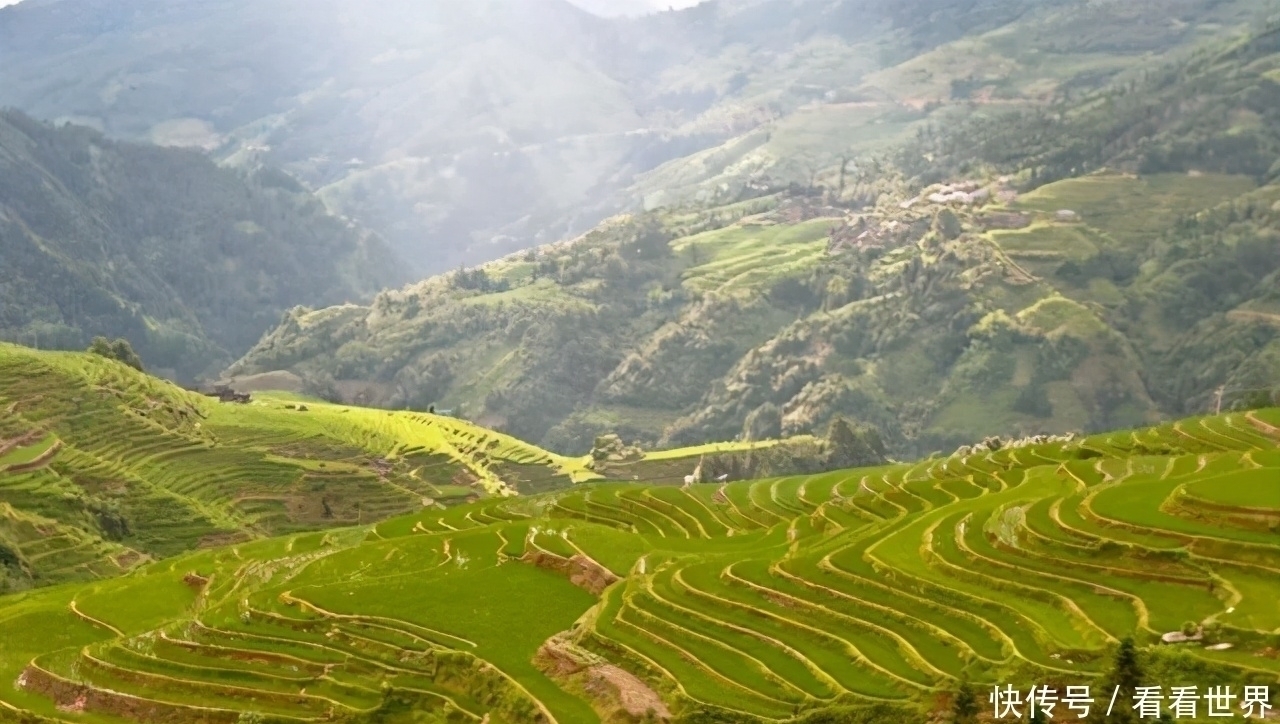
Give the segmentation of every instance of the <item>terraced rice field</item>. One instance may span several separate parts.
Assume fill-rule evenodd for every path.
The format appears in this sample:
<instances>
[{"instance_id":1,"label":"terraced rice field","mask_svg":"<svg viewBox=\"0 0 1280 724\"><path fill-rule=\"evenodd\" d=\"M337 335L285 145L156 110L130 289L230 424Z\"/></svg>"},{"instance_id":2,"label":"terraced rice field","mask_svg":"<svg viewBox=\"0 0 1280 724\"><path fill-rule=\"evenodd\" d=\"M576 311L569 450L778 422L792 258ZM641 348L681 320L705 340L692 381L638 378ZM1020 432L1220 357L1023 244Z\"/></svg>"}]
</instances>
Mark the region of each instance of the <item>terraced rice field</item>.
<instances>
[{"instance_id":1,"label":"terraced rice field","mask_svg":"<svg viewBox=\"0 0 1280 724\"><path fill-rule=\"evenodd\" d=\"M149 560L212 545L315 529L363 524L431 507L435 509L484 496L562 488L590 475L582 461L564 458L461 420L433 415L348 408L288 396L258 395L250 405L225 405L93 355L39 352L0 343L0 591L115 575Z\"/></svg>"},{"instance_id":2,"label":"terraced rice field","mask_svg":"<svg viewBox=\"0 0 1280 724\"><path fill-rule=\"evenodd\" d=\"M679 253L694 255L695 263L684 275L684 286L703 292L727 292L760 287L791 272L816 266L825 251L827 239L833 219L814 219L794 226L734 226L685 237L672 247Z\"/></svg>"},{"instance_id":3,"label":"terraced rice field","mask_svg":"<svg viewBox=\"0 0 1280 724\"><path fill-rule=\"evenodd\" d=\"M1023 445L867 470L687 487L595 482L537 496L491 499L350 528L254 541L149 564L117 579L0 599L0 683L0 709L74 721L469 721L507 722L688 721L810 721L824 711L839 721L923 722L964 679L980 685L1100 684L1119 639L1134 637L1150 669L1207 683L1280 684L1280 411L1265 409L1065 442ZM1176 647L1158 645L1161 634L1199 624L1206 638Z\"/></svg>"}]
</instances>

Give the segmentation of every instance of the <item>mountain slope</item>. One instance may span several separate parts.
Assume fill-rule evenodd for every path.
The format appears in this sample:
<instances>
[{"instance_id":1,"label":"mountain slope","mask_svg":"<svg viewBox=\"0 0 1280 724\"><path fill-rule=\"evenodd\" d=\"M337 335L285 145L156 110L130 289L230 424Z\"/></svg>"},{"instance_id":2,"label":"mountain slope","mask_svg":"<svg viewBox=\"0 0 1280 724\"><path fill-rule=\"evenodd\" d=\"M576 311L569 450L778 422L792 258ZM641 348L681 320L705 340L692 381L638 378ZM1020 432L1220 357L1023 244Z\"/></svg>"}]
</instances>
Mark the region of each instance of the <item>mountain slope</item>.
<instances>
[{"instance_id":1,"label":"mountain slope","mask_svg":"<svg viewBox=\"0 0 1280 724\"><path fill-rule=\"evenodd\" d=\"M590 476L582 461L565 459L458 420L425 414L397 415L269 396L247 405L223 404L94 355L40 352L0 343L0 526L0 588L17 588L75 578L112 576L148 560L214 544L291 531L348 525L485 495L569 486L574 478Z\"/></svg>"},{"instance_id":2,"label":"mountain slope","mask_svg":"<svg viewBox=\"0 0 1280 724\"><path fill-rule=\"evenodd\" d=\"M287 307L300 303L328 304L361 299L386 284L401 280L394 258L378 238L352 229L326 213L321 204L286 175L266 169L246 178L215 165L195 152L114 142L89 129L65 126L56 129L15 113L0 114L0 320L0 337L52 348L84 348L94 335L129 338L150 365L185 379L213 372L253 344Z\"/></svg>"},{"instance_id":3,"label":"mountain slope","mask_svg":"<svg viewBox=\"0 0 1280 724\"><path fill-rule=\"evenodd\" d=\"M1273 391L1280 376L1274 319L1279 189L1269 169L1276 150L1269 98L1278 91L1270 33L1241 41L1214 45L1203 57L1090 97L1050 135L1038 123L1058 110L992 111L971 122L927 129L888 158L864 158L854 167L819 172L814 186L756 187L758 197L723 206L676 208L615 220L578 239L383 294L371 306L295 312L231 370L235 375L289 369L307 376L319 390L361 389L376 404L462 406L465 414L565 452L584 452L599 433L613 430L652 446L818 432L837 414L876 424L899 456L949 449L978 437L1105 429L1213 408L1214 389L1225 384L1225 404ZM1209 114L1194 121L1189 113L1150 125L1148 108L1167 108L1175 95ZM1133 126L1115 125L1116 107L1132 107ZM1107 154L1084 163L1069 154L1098 147ZM1223 131L1217 120L1223 115L1254 121ZM1091 133L1120 139L1109 146Z\"/></svg>"},{"instance_id":4,"label":"mountain slope","mask_svg":"<svg viewBox=\"0 0 1280 724\"><path fill-rule=\"evenodd\" d=\"M784 23L768 2L742 11L735 30L742 33L770 26L773 33L751 36L760 49L741 62L750 63L735 98L724 98L693 125L710 124L749 103L778 110L754 125L752 131L670 161L637 176L627 193L649 205L729 199L764 176L779 184L809 181L817 170L840 161L875 154L897 145L930 123L943 128L988 109L1042 107L1061 95L1080 95L1183 55L1199 43L1259 25L1274 8L1267 2L1202 2L1198 1L1110 3L1046 0L1030 2L811 3ZM697 73L713 76L721 66L711 59L685 70L681 78Z\"/></svg>"},{"instance_id":5,"label":"mountain slope","mask_svg":"<svg viewBox=\"0 0 1280 724\"><path fill-rule=\"evenodd\" d=\"M1125 670L1142 680L1192 682L1201 692L1212 686L1276 688L1280 506L1280 410L1272 408L1084 438L975 449L915 463L771 480L680 488L629 484L594 484L528 498L492 500L326 533L294 535L196 553L115 580L0 598L0 678L0 705L30 715L126 721L342 721L400 724L465 720L505 724L667 721L897 724L948 719L957 688L1090 686L1096 704L1108 696L1122 638L1136 644ZM1161 646L1162 635L1186 630L1191 642ZM1133 706L1128 691L1113 706Z\"/></svg>"},{"instance_id":6,"label":"mountain slope","mask_svg":"<svg viewBox=\"0 0 1280 724\"><path fill-rule=\"evenodd\" d=\"M980 164L996 172L1022 170L1035 191L1016 202L1020 209L1043 212L1058 208L1079 209L1096 233L1072 237L1051 229L1004 237L1031 270L1066 295L1099 308L1143 352L1151 393L1175 413L1203 409L1217 385L1246 392L1273 387L1279 374L1274 312L1280 255L1276 204L1280 199L1280 136L1276 132L1280 102L1280 26L1274 19L1243 40L1205 47L1185 64L1158 69L1094 97L1039 111L997 114L962 125L945 134L929 134L902 155L905 165L930 176ZM1084 180L1067 178L1094 169L1103 169ZM1109 173L1107 166L1128 174Z\"/></svg>"}]
</instances>

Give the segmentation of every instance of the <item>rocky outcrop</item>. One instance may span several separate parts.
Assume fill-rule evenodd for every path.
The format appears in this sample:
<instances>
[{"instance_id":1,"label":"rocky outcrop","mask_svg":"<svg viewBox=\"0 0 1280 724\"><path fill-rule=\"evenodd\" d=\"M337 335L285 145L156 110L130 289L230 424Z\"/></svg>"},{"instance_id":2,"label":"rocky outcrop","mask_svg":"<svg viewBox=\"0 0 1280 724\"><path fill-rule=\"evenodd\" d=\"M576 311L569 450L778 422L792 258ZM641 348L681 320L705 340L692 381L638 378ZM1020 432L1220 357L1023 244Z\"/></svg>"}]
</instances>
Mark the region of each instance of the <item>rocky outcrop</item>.
<instances>
[{"instance_id":1,"label":"rocky outcrop","mask_svg":"<svg viewBox=\"0 0 1280 724\"><path fill-rule=\"evenodd\" d=\"M645 455L640 447L625 445L620 436L616 434L607 434L595 438L591 456L593 461L605 463L612 462L625 462L639 460Z\"/></svg>"},{"instance_id":2,"label":"rocky outcrop","mask_svg":"<svg viewBox=\"0 0 1280 724\"><path fill-rule=\"evenodd\" d=\"M659 695L642 680L599 656L583 649L560 635L545 642L536 655L534 663L552 679L571 682L590 697L602 720L607 722L668 721L671 717L671 712Z\"/></svg>"},{"instance_id":3,"label":"rocky outcrop","mask_svg":"<svg viewBox=\"0 0 1280 724\"><path fill-rule=\"evenodd\" d=\"M595 595L599 595L611 584L618 581L619 577L595 561L581 554L577 554L568 558L544 551L526 551L520 560L548 570L554 571L567 577L572 584L588 591Z\"/></svg>"}]
</instances>

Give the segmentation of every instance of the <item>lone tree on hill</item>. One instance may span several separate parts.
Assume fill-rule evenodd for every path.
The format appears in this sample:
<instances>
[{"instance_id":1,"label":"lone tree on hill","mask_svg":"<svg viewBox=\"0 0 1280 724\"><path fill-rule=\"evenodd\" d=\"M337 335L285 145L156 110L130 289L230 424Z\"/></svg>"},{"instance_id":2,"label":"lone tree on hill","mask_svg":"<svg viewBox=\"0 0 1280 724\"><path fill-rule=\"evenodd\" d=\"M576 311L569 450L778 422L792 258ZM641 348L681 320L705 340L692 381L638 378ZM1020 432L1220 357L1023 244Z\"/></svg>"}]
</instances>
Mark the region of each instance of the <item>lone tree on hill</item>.
<instances>
[{"instance_id":1,"label":"lone tree on hill","mask_svg":"<svg viewBox=\"0 0 1280 724\"><path fill-rule=\"evenodd\" d=\"M94 338L88 350L91 353L118 361L139 371L144 371L144 366L140 356L134 351L130 343L125 339L119 338L112 342L100 336Z\"/></svg>"},{"instance_id":2,"label":"lone tree on hill","mask_svg":"<svg viewBox=\"0 0 1280 724\"><path fill-rule=\"evenodd\" d=\"M959 219L954 212L947 208L943 208L936 215L931 229L944 240L952 240L958 238L963 232L963 228Z\"/></svg>"}]
</instances>

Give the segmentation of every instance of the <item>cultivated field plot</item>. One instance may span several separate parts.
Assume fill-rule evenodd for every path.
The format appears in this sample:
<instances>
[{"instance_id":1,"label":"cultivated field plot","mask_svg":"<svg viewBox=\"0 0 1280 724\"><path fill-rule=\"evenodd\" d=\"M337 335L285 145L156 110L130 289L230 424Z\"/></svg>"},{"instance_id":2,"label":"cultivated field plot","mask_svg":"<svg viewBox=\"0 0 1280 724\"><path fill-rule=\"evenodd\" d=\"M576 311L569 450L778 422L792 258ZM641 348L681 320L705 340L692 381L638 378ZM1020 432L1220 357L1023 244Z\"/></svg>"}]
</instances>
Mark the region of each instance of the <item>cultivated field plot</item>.
<instances>
[{"instance_id":1,"label":"cultivated field plot","mask_svg":"<svg viewBox=\"0 0 1280 724\"><path fill-rule=\"evenodd\" d=\"M1275 684L1280 678L1280 410L1261 410L1067 441L1033 441L902 465L769 480L682 487L596 482L538 496L492 499L362 526L255 541L149 564L117 579L0 598L0 682L0 710L85 722L162 721L591 722L602 721L801 721L821 710L880 711L886 718L855 721L917 721L963 678L979 684L1099 683L1118 640L1134 636L1156 670L1202 683ZM1161 635L1190 625L1202 635L1189 644L1157 646Z\"/></svg>"}]
</instances>

